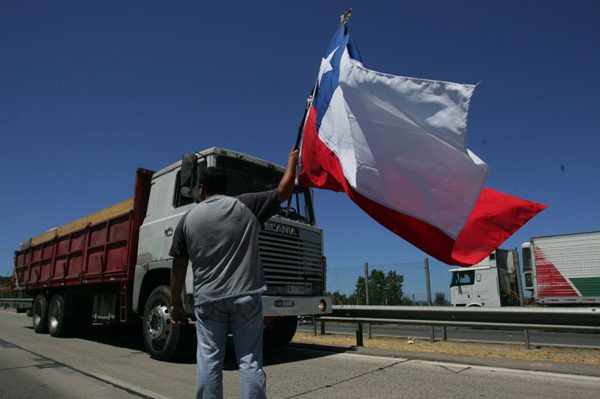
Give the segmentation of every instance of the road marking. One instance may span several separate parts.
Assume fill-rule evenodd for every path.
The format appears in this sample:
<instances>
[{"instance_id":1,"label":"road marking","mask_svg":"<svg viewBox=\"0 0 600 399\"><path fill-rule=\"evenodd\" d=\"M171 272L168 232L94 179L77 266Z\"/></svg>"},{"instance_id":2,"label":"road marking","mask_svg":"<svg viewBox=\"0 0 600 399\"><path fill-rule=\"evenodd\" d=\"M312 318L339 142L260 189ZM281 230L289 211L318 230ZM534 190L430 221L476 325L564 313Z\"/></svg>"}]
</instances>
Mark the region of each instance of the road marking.
<instances>
[{"instance_id":1,"label":"road marking","mask_svg":"<svg viewBox=\"0 0 600 399\"><path fill-rule=\"evenodd\" d=\"M117 379L104 375L99 374L87 373L89 375L99 380L107 383L114 386L125 390L129 392L133 392L141 396L146 398L157 399L169 399L171 398L139 387Z\"/></svg>"},{"instance_id":2,"label":"road marking","mask_svg":"<svg viewBox=\"0 0 600 399\"><path fill-rule=\"evenodd\" d=\"M287 397L284 399L290 399L295 398L309 394L326 389L330 389L338 385L353 381L358 379L375 373L380 372L393 367L397 365L405 362L407 360L399 360L397 361L389 362L389 364L370 370L360 374L348 377L348 378L333 382L329 384L312 389L296 394ZM348 357L346 355L351 356L351 354L336 354L331 357ZM392 358L381 358L388 361ZM373 360L380 360L380 358L374 358Z\"/></svg>"},{"instance_id":3,"label":"road marking","mask_svg":"<svg viewBox=\"0 0 600 399\"><path fill-rule=\"evenodd\" d=\"M93 373L82 370L61 362L55 360L51 358L32 351L19 345L0 339L0 343L2 347L16 349L38 356L38 361L49 362L49 363L35 366L39 368L54 367L64 367L90 378L94 379L145 399L170 399L170 398L154 392L132 385L120 380L107 376Z\"/></svg>"},{"instance_id":4,"label":"road marking","mask_svg":"<svg viewBox=\"0 0 600 399\"><path fill-rule=\"evenodd\" d=\"M375 356L351 353L339 353L333 356L336 357L347 357L351 358L355 357L360 358L363 360L368 357L368 358L376 360L380 360L394 363L411 361L407 358L393 357L379 356Z\"/></svg>"},{"instance_id":5,"label":"road marking","mask_svg":"<svg viewBox=\"0 0 600 399\"><path fill-rule=\"evenodd\" d=\"M501 372L519 375L524 375L553 378L560 378L584 381L600 382L600 377L562 373L511 368L488 366L474 365L462 363L456 363L415 359L411 359L396 357L377 356L373 355L353 353L342 353L317 349L299 348L292 347L293 351L302 351L322 354L326 354L332 357L353 358L363 360L370 359L384 361L391 363L404 364L412 363L432 365L446 368L454 371L461 368L460 372L464 372L468 370L479 370L493 372Z\"/></svg>"},{"instance_id":6,"label":"road marking","mask_svg":"<svg viewBox=\"0 0 600 399\"><path fill-rule=\"evenodd\" d=\"M368 357L372 359L384 360L390 362L404 362L410 360L406 358L396 357L374 356L358 354L330 351L318 349L308 348L302 348L293 346L287 347L294 351L312 353L326 355L332 357L359 357L363 358Z\"/></svg>"},{"instance_id":7,"label":"road marking","mask_svg":"<svg viewBox=\"0 0 600 399\"><path fill-rule=\"evenodd\" d=\"M444 367L465 367L474 370L478 370L496 372L502 372L510 374L536 376L541 377L560 378L596 382L600 382L600 377L571 374L532 370L497 367L489 366L473 365L461 363L454 363L423 360L409 360L410 363L419 363Z\"/></svg>"}]
</instances>

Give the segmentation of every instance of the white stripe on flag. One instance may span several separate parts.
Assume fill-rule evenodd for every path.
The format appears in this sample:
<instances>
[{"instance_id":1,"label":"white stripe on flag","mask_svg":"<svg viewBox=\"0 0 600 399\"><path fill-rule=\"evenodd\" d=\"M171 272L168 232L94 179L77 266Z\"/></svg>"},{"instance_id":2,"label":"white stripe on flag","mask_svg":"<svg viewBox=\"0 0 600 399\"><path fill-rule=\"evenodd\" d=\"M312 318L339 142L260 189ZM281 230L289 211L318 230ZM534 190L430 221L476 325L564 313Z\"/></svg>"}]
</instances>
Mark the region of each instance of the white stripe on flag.
<instances>
[{"instance_id":1,"label":"white stripe on flag","mask_svg":"<svg viewBox=\"0 0 600 399\"><path fill-rule=\"evenodd\" d=\"M369 70L350 58L346 50L341 61L340 84L335 91L319 128L319 137L338 157L345 176L351 186L364 196L385 206L436 226L453 238L457 237L468 217L482 188L487 172L486 164L466 148L466 121L469 102L475 86L389 75Z\"/></svg>"}]
</instances>

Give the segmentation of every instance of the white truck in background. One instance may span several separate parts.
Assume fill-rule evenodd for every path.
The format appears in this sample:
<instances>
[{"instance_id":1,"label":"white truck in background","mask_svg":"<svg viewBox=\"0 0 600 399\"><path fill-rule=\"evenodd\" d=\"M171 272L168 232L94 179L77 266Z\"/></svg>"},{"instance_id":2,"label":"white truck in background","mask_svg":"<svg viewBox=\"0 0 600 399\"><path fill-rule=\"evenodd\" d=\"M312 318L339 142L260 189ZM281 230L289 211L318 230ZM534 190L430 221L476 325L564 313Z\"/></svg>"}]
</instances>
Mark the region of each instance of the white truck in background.
<instances>
[{"instance_id":1,"label":"white truck in background","mask_svg":"<svg viewBox=\"0 0 600 399\"><path fill-rule=\"evenodd\" d=\"M536 303L542 305L600 305L600 232L587 232L552 236L534 237L528 242L522 243L523 268L525 280L525 288L533 293Z\"/></svg>"},{"instance_id":2,"label":"white truck in background","mask_svg":"<svg viewBox=\"0 0 600 399\"><path fill-rule=\"evenodd\" d=\"M511 250L497 249L481 262L471 267L451 269L452 277L450 288L451 302L452 306L481 307L523 306L523 296L517 249Z\"/></svg>"}]
</instances>

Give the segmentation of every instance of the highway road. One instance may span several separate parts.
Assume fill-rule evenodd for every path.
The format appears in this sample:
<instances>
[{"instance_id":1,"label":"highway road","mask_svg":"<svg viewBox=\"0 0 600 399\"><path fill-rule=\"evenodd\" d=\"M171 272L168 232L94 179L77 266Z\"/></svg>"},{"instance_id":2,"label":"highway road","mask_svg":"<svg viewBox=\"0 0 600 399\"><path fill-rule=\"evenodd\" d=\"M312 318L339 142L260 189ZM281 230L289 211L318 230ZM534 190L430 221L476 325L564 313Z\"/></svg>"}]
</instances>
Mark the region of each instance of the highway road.
<instances>
[{"instance_id":1,"label":"highway road","mask_svg":"<svg viewBox=\"0 0 600 399\"><path fill-rule=\"evenodd\" d=\"M464 397L490 398L501 397L526 399L559 398L597 399L600 391L600 378L575 375L514 370L450 363L441 363L386 357L367 356L349 352L339 353L296 345L292 347L265 353L265 359L269 398L419 398L438 399ZM73 338L55 338L34 333L30 326L31 319L23 314L0 310L0 398L149 398L192 398L194 393L194 362L169 363L152 360L143 350L139 334L131 329L97 326L84 336ZM228 354L224 372L225 398L239 398L238 379L234 357Z\"/></svg>"},{"instance_id":2,"label":"highway road","mask_svg":"<svg viewBox=\"0 0 600 399\"><path fill-rule=\"evenodd\" d=\"M600 348L600 334L594 333L584 334L576 333L531 331L529 331L531 345ZM476 342L511 343L524 344L524 331L493 330L466 328L447 328L447 335L449 340ZM429 339L431 328L426 326L390 325L379 325L373 324L371 328L372 334L381 336L412 337ZM355 325L351 323L326 322L326 332L332 333L355 334ZM311 323L299 326L300 331L313 331L315 325ZM441 327L435 327L435 339L441 339L443 332ZM363 336L367 337L367 325L363 324ZM317 321L318 332L321 326Z\"/></svg>"}]
</instances>

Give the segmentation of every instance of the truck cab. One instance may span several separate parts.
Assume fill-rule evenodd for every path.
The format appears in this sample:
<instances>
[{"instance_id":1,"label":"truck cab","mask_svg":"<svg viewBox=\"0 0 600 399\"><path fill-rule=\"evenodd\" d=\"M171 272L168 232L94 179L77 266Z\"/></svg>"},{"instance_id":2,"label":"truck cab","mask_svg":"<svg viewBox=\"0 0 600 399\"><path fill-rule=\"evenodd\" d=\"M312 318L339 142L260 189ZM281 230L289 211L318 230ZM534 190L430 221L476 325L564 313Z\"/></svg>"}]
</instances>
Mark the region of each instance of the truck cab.
<instances>
[{"instance_id":1,"label":"truck cab","mask_svg":"<svg viewBox=\"0 0 600 399\"><path fill-rule=\"evenodd\" d=\"M168 255L173 233L180 219L196 205L197 177L206 167L219 167L225 170L228 177L228 195L234 196L244 193L275 189L284 172L285 168L246 154L216 147L193 154L155 173L152 180L147 212L140 230L137 263L135 271L132 301L133 311L142 315L145 325L146 345L152 354L154 344L159 343L155 350L157 357L161 358L160 342L166 340L169 333L168 298L164 296L168 284L172 258ZM316 225L310 189L295 187L290 201L282 203L280 211L263 225L259 237L259 251L267 283L268 291L262 295L265 320L265 345L287 343L294 335L299 315L318 315L331 311L331 299L324 296L326 272L323 251L323 232ZM193 278L190 264L186 276L183 303L187 313L193 318ZM157 286L163 286L162 290L157 291Z\"/></svg>"},{"instance_id":2,"label":"truck cab","mask_svg":"<svg viewBox=\"0 0 600 399\"><path fill-rule=\"evenodd\" d=\"M478 264L470 267L451 269L452 277L450 286L451 302L452 306L482 307L520 306L522 296L517 251L498 249Z\"/></svg>"}]
</instances>

